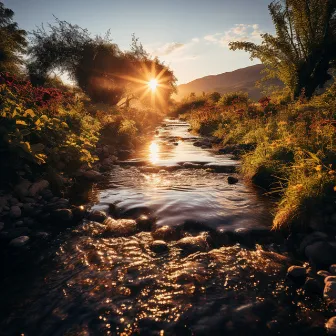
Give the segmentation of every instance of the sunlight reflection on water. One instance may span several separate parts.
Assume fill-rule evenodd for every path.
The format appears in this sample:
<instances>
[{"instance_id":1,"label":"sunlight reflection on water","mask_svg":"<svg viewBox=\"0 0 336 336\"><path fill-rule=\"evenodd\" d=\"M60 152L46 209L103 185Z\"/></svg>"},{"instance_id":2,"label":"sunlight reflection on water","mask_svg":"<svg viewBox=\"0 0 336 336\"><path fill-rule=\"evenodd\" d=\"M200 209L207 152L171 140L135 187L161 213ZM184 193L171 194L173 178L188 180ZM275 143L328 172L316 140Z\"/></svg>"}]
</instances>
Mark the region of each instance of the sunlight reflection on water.
<instances>
[{"instance_id":1,"label":"sunlight reflection on water","mask_svg":"<svg viewBox=\"0 0 336 336\"><path fill-rule=\"evenodd\" d=\"M150 144L149 149L149 157L150 161L152 164L156 164L159 160L160 149L158 144L154 141Z\"/></svg>"}]
</instances>

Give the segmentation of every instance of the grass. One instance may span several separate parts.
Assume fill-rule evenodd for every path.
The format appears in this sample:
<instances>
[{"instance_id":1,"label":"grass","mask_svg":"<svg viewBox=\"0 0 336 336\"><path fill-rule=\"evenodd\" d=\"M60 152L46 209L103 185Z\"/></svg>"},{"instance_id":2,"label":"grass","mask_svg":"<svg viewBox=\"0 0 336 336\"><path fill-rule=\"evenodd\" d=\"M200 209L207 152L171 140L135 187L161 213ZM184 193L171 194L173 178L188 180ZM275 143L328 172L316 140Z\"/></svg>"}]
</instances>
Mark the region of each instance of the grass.
<instances>
[{"instance_id":1,"label":"grass","mask_svg":"<svg viewBox=\"0 0 336 336\"><path fill-rule=\"evenodd\" d=\"M239 93L227 94L215 102L202 96L203 104L200 108L195 108L191 99L177 105L173 112L188 120L195 131L205 135L213 135L220 139L222 146L228 145L251 144L253 149L241 155L242 161L241 169L244 176L271 193L278 195L278 201L273 223L275 229L301 225L306 223L309 217L319 212L324 216L324 208L330 208L336 196L336 98L336 86L335 84L323 94L315 97L308 101L302 97L293 103L289 101L285 92L261 99L258 103L248 100L246 94Z\"/></svg>"}]
</instances>

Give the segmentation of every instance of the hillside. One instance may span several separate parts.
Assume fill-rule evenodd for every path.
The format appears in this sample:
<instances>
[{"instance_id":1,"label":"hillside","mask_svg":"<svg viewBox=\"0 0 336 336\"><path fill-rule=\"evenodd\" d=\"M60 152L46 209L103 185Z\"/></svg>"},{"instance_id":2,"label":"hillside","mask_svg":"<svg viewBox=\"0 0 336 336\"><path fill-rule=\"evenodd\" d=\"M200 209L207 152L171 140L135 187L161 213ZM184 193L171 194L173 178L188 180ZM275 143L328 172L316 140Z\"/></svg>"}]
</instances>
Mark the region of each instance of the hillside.
<instances>
[{"instance_id":1,"label":"hillside","mask_svg":"<svg viewBox=\"0 0 336 336\"><path fill-rule=\"evenodd\" d=\"M249 93L250 98L255 99L259 99L262 95L261 90L255 86L255 83L262 78L261 70L262 72L264 66L260 64L240 69L230 72L223 73L218 75L212 75L197 79L185 84L179 85L178 90L177 99L179 100L193 92L197 94L202 94L202 92L210 92L217 91L221 93L225 93L237 91L243 91ZM281 85L281 82L277 80L270 81L270 85Z\"/></svg>"}]
</instances>

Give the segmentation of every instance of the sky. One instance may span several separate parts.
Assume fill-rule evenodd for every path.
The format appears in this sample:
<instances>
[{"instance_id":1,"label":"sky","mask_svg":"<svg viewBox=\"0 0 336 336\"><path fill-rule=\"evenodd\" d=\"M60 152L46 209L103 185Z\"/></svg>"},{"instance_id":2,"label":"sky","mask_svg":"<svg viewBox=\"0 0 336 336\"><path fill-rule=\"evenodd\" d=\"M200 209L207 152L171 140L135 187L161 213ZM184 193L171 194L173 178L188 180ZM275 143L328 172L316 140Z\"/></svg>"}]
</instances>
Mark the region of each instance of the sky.
<instances>
[{"instance_id":1,"label":"sky","mask_svg":"<svg viewBox=\"0 0 336 336\"><path fill-rule=\"evenodd\" d=\"M110 28L112 40L123 50L129 49L133 32L138 37L147 51L156 56L170 66L178 80L178 84L183 84L204 76L218 74L260 63L258 60L251 61L248 54L242 51L229 51L228 42L234 40L247 40L260 43L260 34L266 32L273 32L273 27L267 6L272 0L99 0L0 0L15 12L15 19L21 28L30 31L40 25L54 22L53 16L88 29L93 35L99 34L104 35Z\"/></svg>"}]
</instances>

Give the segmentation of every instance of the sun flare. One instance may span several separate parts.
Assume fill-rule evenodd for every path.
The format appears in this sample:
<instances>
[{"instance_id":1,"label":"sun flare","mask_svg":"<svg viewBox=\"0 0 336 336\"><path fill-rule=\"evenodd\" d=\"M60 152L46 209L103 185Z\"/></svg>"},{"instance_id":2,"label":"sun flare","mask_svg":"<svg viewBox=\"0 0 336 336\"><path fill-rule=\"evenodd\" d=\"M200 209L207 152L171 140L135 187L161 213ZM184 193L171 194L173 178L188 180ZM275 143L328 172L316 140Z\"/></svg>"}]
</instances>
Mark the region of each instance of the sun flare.
<instances>
[{"instance_id":1,"label":"sun flare","mask_svg":"<svg viewBox=\"0 0 336 336\"><path fill-rule=\"evenodd\" d=\"M156 89L158 85L158 81L155 79L151 79L148 83L149 88L154 92Z\"/></svg>"}]
</instances>

